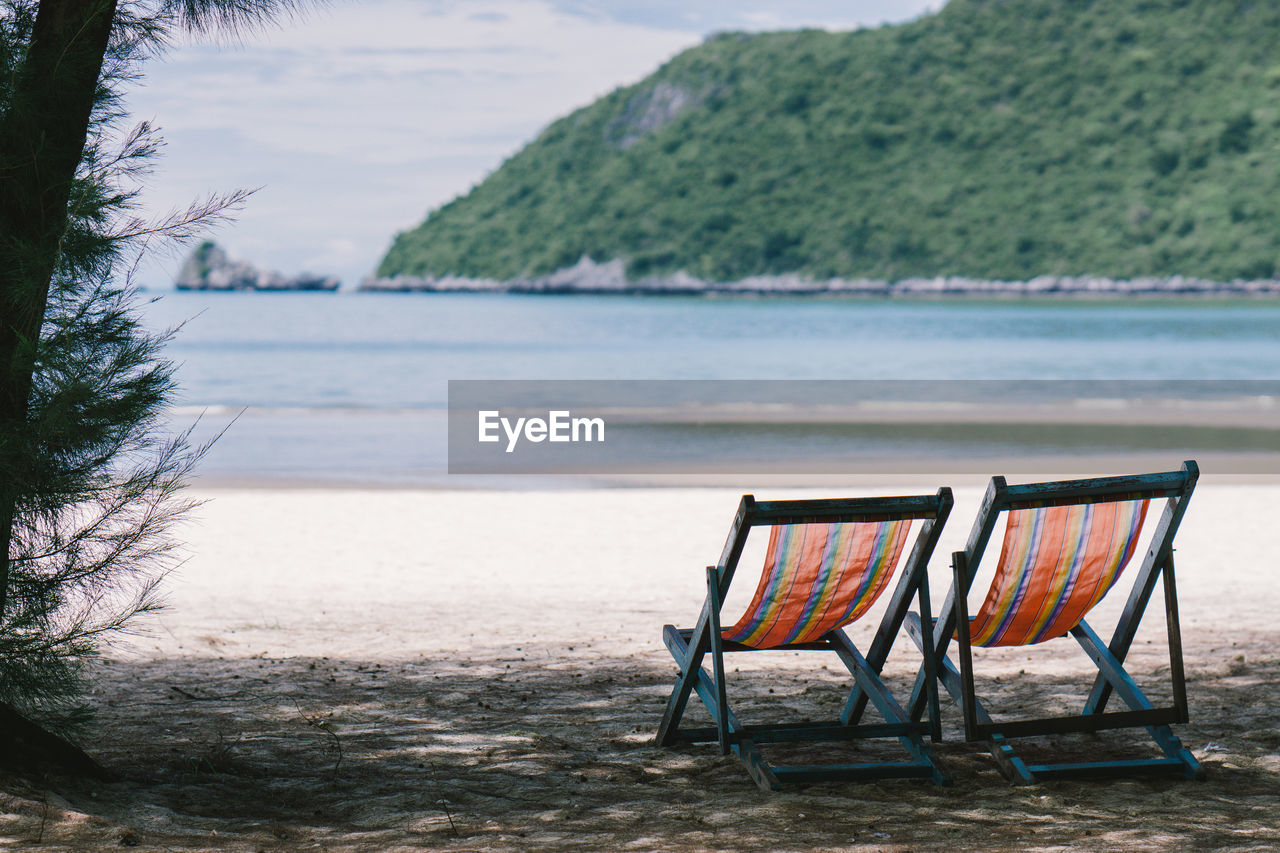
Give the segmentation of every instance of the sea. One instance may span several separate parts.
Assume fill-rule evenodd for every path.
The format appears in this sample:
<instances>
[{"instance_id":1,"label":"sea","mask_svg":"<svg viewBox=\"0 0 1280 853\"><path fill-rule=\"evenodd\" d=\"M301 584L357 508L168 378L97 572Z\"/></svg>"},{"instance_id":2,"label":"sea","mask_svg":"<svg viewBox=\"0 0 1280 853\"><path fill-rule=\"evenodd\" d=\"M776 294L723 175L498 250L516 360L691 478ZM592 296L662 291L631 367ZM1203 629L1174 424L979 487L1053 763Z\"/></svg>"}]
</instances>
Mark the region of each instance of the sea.
<instances>
[{"instance_id":1,"label":"sea","mask_svg":"<svg viewBox=\"0 0 1280 853\"><path fill-rule=\"evenodd\" d=\"M523 479L450 476L446 416L450 380L1000 380L1067 380L1074 386L1130 381L1247 387L1238 383L1280 381L1280 302L1206 299L1168 301L880 300L861 298L726 296L709 297L464 294L162 292L140 294L144 322L155 330L174 330L165 354L176 363L180 392L170 420L173 431L191 429L196 444L217 437L197 470L207 482L300 485L432 486L521 485ZM771 432L753 452L768 454L779 435Z\"/></svg>"}]
</instances>

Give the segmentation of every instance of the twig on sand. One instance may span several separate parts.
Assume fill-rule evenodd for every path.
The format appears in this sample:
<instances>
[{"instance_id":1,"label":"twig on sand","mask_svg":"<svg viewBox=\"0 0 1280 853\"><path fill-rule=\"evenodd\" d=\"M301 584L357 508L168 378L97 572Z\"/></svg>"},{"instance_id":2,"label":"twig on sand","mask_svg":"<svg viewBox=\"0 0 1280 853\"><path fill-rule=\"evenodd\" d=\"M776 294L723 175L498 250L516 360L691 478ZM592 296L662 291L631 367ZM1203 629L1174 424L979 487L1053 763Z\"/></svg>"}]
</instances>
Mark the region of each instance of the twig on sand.
<instances>
[{"instance_id":1,"label":"twig on sand","mask_svg":"<svg viewBox=\"0 0 1280 853\"><path fill-rule=\"evenodd\" d=\"M42 803L41 816L36 839L34 844L39 845L43 843L43 834L45 830L47 822L49 809L49 792L47 786L42 786Z\"/></svg>"},{"instance_id":2,"label":"twig on sand","mask_svg":"<svg viewBox=\"0 0 1280 853\"><path fill-rule=\"evenodd\" d=\"M301 718L310 726L326 734L332 739L336 752L336 757L331 776L336 780L344 757L343 747L340 739L329 722L318 715L309 715L303 711L298 702L294 700L295 705Z\"/></svg>"},{"instance_id":3,"label":"twig on sand","mask_svg":"<svg viewBox=\"0 0 1280 853\"><path fill-rule=\"evenodd\" d=\"M441 804L451 829L455 837L461 837L453 819L447 798L443 794L443 790L433 761L428 761L428 765L439 797L437 802Z\"/></svg>"}]
</instances>

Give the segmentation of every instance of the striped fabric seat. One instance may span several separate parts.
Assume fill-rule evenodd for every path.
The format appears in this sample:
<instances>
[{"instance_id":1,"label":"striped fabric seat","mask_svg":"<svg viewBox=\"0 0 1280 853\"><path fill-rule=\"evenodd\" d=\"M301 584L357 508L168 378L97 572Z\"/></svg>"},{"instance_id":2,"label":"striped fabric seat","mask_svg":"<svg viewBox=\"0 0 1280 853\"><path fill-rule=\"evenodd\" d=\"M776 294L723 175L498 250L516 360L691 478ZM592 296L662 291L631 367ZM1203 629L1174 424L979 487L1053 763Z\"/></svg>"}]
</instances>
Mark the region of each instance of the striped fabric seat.
<instances>
[{"instance_id":1,"label":"striped fabric seat","mask_svg":"<svg viewBox=\"0 0 1280 853\"><path fill-rule=\"evenodd\" d=\"M1148 500L1125 500L1112 502L1029 508L1009 511L1002 551L988 595L970 625L971 644L990 647L1034 644L1060 636L1073 629L1113 586L1136 549L1148 505Z\"/></svg>"},{"instance_id":2,"label":"striped fabric seat","mask_svg":"<svg viewBox=\"0 0 1280 853\"><path fill-rule=\"evenodd\" d=\"M760 649L818 640L829 631L855 621L876 601L893 575L911 527L911 519L874 522L814 523L773 525L764 566L754 597L740 621L722 632L723 639Z\"/></svg>"}]
</instances>

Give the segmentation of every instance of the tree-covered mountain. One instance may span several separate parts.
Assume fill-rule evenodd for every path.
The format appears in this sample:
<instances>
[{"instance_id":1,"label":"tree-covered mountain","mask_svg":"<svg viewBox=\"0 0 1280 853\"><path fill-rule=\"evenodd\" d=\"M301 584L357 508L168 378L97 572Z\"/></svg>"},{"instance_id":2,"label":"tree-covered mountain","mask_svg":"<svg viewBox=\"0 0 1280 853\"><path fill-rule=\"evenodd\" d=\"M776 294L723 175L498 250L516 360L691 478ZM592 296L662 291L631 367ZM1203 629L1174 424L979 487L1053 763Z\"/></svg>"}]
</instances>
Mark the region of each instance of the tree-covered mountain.
<instances>
[{"instance_id":1,"label":"tree-covered mountain","mask_svg":"<svg viewBox=\"0 0 1280 853\"><path fill-rule=\"evenodd\" d=\"M935 276L1022 279L1038 275L1187 275L1220 280L1274 277L1280 259L1280 0L952 0L941 12L907 24L848 33L814 31L720 35L678 56L650 76L556 122L469 193L431 213L423 224L399 235L378 269L379 275L457 275L506 279L539 274L574 264L584 254L598 261L622 258L632 279L683 271L713 281L792 271L819 278Z\"/></svg>"}]
</instances>

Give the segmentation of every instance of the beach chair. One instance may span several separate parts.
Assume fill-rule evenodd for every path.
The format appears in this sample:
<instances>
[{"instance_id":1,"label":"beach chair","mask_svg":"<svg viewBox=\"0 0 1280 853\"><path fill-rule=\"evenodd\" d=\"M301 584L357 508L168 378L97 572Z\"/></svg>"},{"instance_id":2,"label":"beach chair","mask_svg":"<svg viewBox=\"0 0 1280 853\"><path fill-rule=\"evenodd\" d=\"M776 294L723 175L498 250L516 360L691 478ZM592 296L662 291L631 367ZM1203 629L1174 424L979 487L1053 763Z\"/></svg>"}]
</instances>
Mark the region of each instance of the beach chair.
<instances>
[{"instance_id":1,"label":"beach chair","mask_svg":"<svg viewBox=\"0 0 1280 853\"><path fill-rule=\"evenodd\" d=\"M1199 475L1195 462L1188 461L1177 472L1016 485L1008 485L1003 477L993 477L964 551L953 553L953 585L942 606L931 638L926 630L928 614L909 614L906 629L922 652L933 646L933 673L920 669L911 701L912 719L921 719L930 695L924 686L936 676L962 710L966 741L987 741L1004 775L1023 785L1054 777L1179 772L1190 778L1203 778L1200 765L1169 728L1188 719L1177 604L1172 543ZM1072 636L1099 670L1080 714L1032 719L996 719L975 693L973 647L1029 646L1066 637ZM1158 758L1027 763L1012 746L1013 739L1144 726L1164 755ZM1123 666L1157 581L1163 582L1173 705L1157 708ZM1149 542L1110 642L1105 644L1084 618L1117 581L1138 549L1151 500L1165 499L1163 511L1147 538ZM1003 545L989 590L975 615L969 616L969 594L990 537L1001 514L1007 515ZM1113 692L1128 708L1107 712L1105 708ZM953 637L957 644L958 667L946 653Z\"/></svg>"},{"instance_id":2,"label":"beach chair","mask_svg":"<svg viewBox=\"0 0 1280 853\"><path fill-rule=\"evenodd\" d=\"M930 713L929 726L912 721L879 677L914 596L922 613L930 613L926 568L954 499L945 487L932 496L756 502L750 494L742 497L718 566L707 567L707 598L694 629L664 626L663 639L680 668L656 740L665 746L681 742L718 742L721 754L735 753L762 790L777 790L782 783L897 777L927 777L942 785L950 782L933 758L923 735L938 737L937 691L926 682L924 694ZM854 677L841 716L836 721L743 725L728 704L724 653L764 650L827 650L835 653ZM842 740L896 737L906 749L908 760L849 764L771 766L761 754L758 744ZM762 572L754 597L741 619L728 628L721 628L721 609L751 529L769 527L770 537ZM841 628L862 616L889 585L900 563L899 579L865 657ZM679 728L689 698L695 691L716 723L711 728ZM868 701L882 715L884 723L859 723ZM922 522L908 555L902 559L914 519ZM706 655L711 657L712 675L702 668Z\"/></svg>"}]
</instances>

